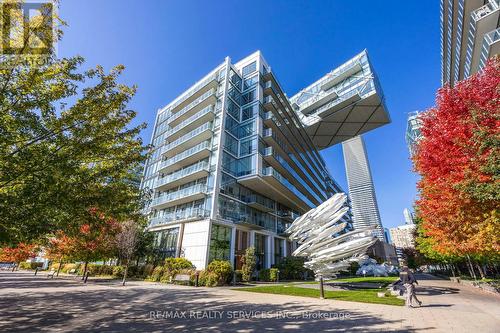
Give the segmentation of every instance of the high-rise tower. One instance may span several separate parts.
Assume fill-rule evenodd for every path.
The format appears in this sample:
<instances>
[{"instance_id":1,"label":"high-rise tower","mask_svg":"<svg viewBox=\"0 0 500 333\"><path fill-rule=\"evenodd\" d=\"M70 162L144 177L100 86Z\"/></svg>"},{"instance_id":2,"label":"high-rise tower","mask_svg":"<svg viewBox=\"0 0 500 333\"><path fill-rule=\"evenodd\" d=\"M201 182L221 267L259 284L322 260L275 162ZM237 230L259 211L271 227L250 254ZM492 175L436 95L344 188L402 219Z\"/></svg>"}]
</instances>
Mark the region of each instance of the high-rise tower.
<instances>
[{"instance_id":1,"label":"high-rise tower","mask_svg":"<svg viewBox=\"0 0 500 333\"><path fill-rule=\"evenodd\" d=\"M352 208L354 228L372 227L376 227L376 235L381 241L385 241L384 232L381 221L369 164L365 146L362 136L357 136L342 143L348 185Z\"/></svg>"}]
</instances>

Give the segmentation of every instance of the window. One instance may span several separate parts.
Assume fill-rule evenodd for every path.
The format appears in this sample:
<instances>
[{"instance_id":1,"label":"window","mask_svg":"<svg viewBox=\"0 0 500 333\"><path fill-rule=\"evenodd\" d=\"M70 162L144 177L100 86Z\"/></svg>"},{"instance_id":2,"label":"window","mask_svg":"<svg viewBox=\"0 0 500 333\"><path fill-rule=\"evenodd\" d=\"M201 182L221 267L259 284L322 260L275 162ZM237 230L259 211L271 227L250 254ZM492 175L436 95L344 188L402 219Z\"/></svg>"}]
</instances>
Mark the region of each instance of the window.
<instances>
[{"instance_id":1,"label":"window","mask_svg":"<svg viewBox=\"0 0 500 333\"><path fill-rule=\"evenodd\" d=\"M242 76L245 76L255 71L256 71L256 63L255 61L250 64L243 67L242 72Z\"/></svg>"},{"instance_id":2,"label":"window","mask_svg":"<svg viewBox=\"0 0 500 333\"><path fill-rule=\"evenodd\" d=\"M247 106L242 109L241 121L246 121L244 120L250 119L254 117L258 114L259 108L259 104L252 104L254 105Z\"/></svg>"},{"instance_id":3,"label":"window","mask_svg":"<svg viewBox=\"0 0 500 333\"><path fill-rule=\"evenodd\" d=\"M163 230L156 233L155 240L155 251L158 258L162 260L168 257L175 257L176 253L177 243L179 228L173 228L171 229Z\"/></svg>"},{"instance_id":4,"label":"window","mask_svg":"<svg viewBox=\"0 0 500 333\"><path fill-rule=\"evenodd\" d=\"M243 156L254 153L257 149L257 137L253 137L251 138L243 139L240 144L240 156Z\"/></svg>"},{"instance_id":5,"label":"window","mask_svg":"<svg viewBox=\"0 0 500 333\"><path fill-rule=\"evenodd\" d=\"M255 234L255 255L257 260L256 261L256 269L259 270L264 269L266 266L266 240L267 236L256 233Z\"/></svg>"},{"instance_id":6,"label":"window","mask_svg":"<svg viewBox=\"0 0 500 333\"><path fill-rule=\"evenodd\" d=\"M255 100L256 96L256 89L249 91L241 95L241 105L244 105L249 103Z\"/></svg>"},{"instance_id":7,"label":"window","mask_svg":"<svg viewBox=\"0 0 500 333\"><path fill-rule=\"evenodd\" d=\"M258 80L258 75L256 75L249 78L244 79L243 84L243 89L247 89L257 84Z\"/></svg>"},{"instance_id":8,"label":"window","mask_svg":"<svg viewBox=\"0 0 500 333\"><path fill-rule=\"evenodd\" d=\"M248 232L236 229L235 246L235 252L234 265L235 269L241 269L243 264L242 259L244 257L246 249L248 248L249 242Z\"/></svg>"},{"instance_id":9,"label":"window","mask_svg":"<svg viewBox=\"0 0 500 333\"><path fill-rule=\"evenodd\" d=\"M209 262L216 260L229 260L230 258L231 231L231 228L219 225L214 224L211 229L211 233L209 255Z\"/></svg>"},{"instance_id":10,"label":"window","mask_svg":"<svg viewBox=\"0 0 500 333\"><path fill-rule=\"evenodd\" d=\"M283 248L284 240L278 238L274 238L274 251L275 259L274 264L276 265L281 263L283 258L284 254Z\"/></svg>"},{"instance_id":11,"label":"window","mask_svg":"<svg viewBox=\"0 0 500 333\"><path fill-rule=\"evenodd\" d=\"M238 140L237 140L232 136L228 134L226 134L225 137L225 142L224 147L227 151L236 156L238 156Z\"/></svg>"}]
</instances>

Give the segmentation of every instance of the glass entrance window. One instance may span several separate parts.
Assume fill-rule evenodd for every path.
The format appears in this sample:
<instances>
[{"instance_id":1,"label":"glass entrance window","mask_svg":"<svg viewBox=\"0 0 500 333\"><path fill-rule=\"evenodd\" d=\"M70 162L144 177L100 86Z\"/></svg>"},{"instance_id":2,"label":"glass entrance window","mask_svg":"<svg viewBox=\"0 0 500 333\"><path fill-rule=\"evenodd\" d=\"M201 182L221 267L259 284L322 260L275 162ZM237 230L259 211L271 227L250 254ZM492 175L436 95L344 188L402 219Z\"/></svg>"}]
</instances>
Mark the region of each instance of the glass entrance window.
<instances>
[{"instance_id":1,"label":"glass entrance window","mask_svg":"<svg viewBox=\"0 0 500 333\"><path fill-rule=\"evenodd\" d=\"M266 268L266 252L267 254L266 240L267 236L256 233L255 234L255 247L256 265L256 269L259 270Z\"/></svg>"},{"instance_id":2,"label":"glass entrance window","mask_svg":"<svg viewBox=\"0 0 500 333\"><path fill-rule=\"evenodd\" d=\"M179 228L172 228L170 229L162 230L156 233L155 238L155 251L157 254L158 259L163 260L169 257L175 257L176 253Z\"/></svg>"},{"instance_id":3,"label":"glass entrance window","mask_svg":"<svg viewBox=\"0 0 500 333\"><path fill-rule=\"evenodd\" d=\"M283 246L284 244L284 240L278 238L274 238L274 264L276 265L281 263L283 259L284 255L284 250Z\"/></svg>"},{"instance_id":4,"label":"glass entrance window","mask_svg":"<svg viewBox=\"0 0 500 333\"><path fill-rule=\"evenodd\" d=\"M209 255L209 262L216 260L230 260L231 231L231 228L219 225L214 224L211 229L211 233Z\"/></svg>"},{"instance_id":5,"label":"glass entrance window","mask_svg":"<svg viewBox=\"0 0 500 333\"><path fill-rule=\"evenodd\" d=\"M242 261L245 254L245 252L249 245L249 236L248 232L236 229L235 246L234 268L238 270L242 268L243 261L242 263Z\"/></svg>"}]
</instances>

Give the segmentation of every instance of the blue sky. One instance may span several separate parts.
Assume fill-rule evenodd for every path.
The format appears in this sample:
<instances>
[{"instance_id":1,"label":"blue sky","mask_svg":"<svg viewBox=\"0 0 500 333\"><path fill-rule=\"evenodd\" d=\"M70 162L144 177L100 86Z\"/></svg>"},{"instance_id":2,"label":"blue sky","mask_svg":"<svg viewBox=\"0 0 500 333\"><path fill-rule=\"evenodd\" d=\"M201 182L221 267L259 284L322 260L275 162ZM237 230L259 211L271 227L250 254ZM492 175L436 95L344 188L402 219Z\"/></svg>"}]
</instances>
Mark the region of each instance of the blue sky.
<instances>
[{"instance_id":1,"label":"blue sky","mask_svg":"<svg viewBox=\"0 0 500 333\"><path fill-rule=\"evenodd\" d=\"M383 224L389 228L403 223L403 208L412 206L416 194L415 185L417 178L412 172L404 136L407 113L433 106L440 76L439 1L396 1L348 0L314 1L270 0L264 1L108 0L62 1L59 15L69 23L59 47L59 57L82 55L86 60L86 68L100 64L109 69L118 63L127 66L122 82L138 85L138 92L130 106L138 112L138 122L146 122L150 125L142 134L145 141L149 142L156 111L175 97L229 56L234 62L260 48L286 92L290 96L366 48L381 82L392 123L366 134L365 138ZM347 190L343 161L340 147L332 147L321 152L334 178Z\"/></svg>"}]
</instances>

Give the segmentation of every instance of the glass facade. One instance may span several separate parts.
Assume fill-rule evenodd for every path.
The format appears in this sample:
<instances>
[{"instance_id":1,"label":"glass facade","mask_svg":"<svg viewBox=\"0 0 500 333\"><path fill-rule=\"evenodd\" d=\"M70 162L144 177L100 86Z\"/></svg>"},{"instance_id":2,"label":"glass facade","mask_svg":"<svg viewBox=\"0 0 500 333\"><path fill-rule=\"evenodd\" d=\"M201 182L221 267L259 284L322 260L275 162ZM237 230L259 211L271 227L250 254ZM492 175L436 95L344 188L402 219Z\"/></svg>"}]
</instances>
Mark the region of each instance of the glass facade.
<instances>
[{"instance_id":1,"label":"glass facade","mask_svg":"<svg viewBox=\"0 0 500 333\"><path fill-rule=\"evenodd\" d=\"M499 53L498 48L494 49L490 49L491 41L490 37L495 35L500 26L500 0L471 1L459 0L441 0L441 48L442 64L441 68L442 76L442 85L454 85L458 82L469 77L482 69L487 59Z\"/></svg>"},{"instance_id":2,"label":"glass facade","mask_svg":"<svg viewBox=\"0 0 500 333\"><path fill-rule=\"evenodd\" d=\"M213 224L211 230L210 244L209 253L209 262L216 260L230 260L231 233L231 228L227 227L221 225Z\"/></svg>"},{"instance_id":3,"label":"glass facade","mask_svg":"<svg viewBox=\"0 0 500 333\"><path fill-rule=\"evenodd\" d=\"M177 250L177 245L179 230L179 228L173 228L164 230L155 233L155 250L157 253L157 258L162 259L162 260L168 257L175 257Z\"/></svg>"},{"instance_id":4,"label":"glass facade","mask_svg":"<svg viewBox=\"0 0 500 333\"><path fill-rule=\"evenodd\" d=\"M153 147L145 167L142 187L151 191L151 200L145 212L150 216L149 228L162 235L171 229L184 234L174 240L180 242L176 253L175 246L168 252L163 245L162 253L190 256L198 260L197 267L203 267L213 260L230 260L236 268L241 268L241 259L250 244L255 247L259 269L278 263L291 251L292 244L287 242L285 232L293 220L341 190L330 175L325 163L305 129L299 117L260 53L256 53L234 64L228 59L158 113L151 143ZM207 236L205 243L200 243L200 233Z\"/></svg>"}]
</instances>

